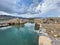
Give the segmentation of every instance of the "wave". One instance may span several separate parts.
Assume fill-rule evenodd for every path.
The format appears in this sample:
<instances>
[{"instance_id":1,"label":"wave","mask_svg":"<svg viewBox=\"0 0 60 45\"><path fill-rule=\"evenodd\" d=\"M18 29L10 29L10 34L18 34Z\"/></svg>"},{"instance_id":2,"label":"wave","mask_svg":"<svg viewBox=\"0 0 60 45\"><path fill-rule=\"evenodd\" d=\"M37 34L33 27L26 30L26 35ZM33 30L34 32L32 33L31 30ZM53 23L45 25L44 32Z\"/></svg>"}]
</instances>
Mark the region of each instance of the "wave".
<instances>
[{"instance_id":1,"label":"wave","mask_svg":"<svg viewBox=\"0 0 60 45\"><path fill-rule=\"evenodd\" d=\"M9 27L4 27L0 28L1 29L7 29L13 27L11 26L7 26Z\"/></svg>"},{"instance_id":2,"label":"wave","mask_svg":"<svg viewBox=\"0 0 60 45\"><path fill-rule=\"evenodd\" d=\"M35 23L31 24L33 23L27 23L24 25L30 27L31 26L35 26Z\"/></svg>"}]
</instances>

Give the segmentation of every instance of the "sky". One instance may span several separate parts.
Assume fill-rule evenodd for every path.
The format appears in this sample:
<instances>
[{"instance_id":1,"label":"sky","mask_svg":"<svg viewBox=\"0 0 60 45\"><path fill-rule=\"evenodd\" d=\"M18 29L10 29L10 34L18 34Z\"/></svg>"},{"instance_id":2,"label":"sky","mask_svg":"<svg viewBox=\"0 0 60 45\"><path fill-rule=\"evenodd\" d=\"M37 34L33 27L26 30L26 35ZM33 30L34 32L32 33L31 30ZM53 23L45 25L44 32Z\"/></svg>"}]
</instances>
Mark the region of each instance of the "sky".
<instances>
[{"instance_id":1,"label":"sky","mask_svg":"<svg viewBox=\"0 0 60 45\"><path fill-rule=\"evenodd\" d=\"M0 15L8 15L15 16L28 18L33 17L60 17L60 0L0 0Z\"/></svg>"}]
</instances>

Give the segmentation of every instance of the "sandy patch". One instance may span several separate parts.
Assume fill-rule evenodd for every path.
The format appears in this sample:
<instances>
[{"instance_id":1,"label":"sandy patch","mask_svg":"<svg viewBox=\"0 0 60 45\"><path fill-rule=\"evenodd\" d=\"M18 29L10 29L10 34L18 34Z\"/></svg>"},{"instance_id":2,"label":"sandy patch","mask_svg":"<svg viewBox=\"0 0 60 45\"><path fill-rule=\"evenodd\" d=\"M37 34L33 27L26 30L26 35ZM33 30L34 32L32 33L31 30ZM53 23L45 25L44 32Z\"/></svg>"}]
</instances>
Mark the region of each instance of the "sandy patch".
<instances>
[{"instance_id":1,"label":"sandy patch","mask_svg":"<svg viewBox=\"0 0 60 45\"><path fill-rule=\"evenodd\" d=\"M50 38L49 38L45 36L40 36L39 39L39 45L44 45L42 44L47 45L52 45L51 42Z\"/></svg>"}]
</instances>

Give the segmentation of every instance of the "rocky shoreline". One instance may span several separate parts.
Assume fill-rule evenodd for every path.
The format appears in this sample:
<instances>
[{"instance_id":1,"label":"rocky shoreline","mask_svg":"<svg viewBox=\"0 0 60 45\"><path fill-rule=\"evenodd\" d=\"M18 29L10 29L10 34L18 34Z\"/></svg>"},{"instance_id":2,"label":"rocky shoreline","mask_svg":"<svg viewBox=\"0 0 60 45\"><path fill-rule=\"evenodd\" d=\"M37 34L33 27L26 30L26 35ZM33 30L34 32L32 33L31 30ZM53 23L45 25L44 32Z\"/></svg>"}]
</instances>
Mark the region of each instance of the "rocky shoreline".
<instances>
[{"instance_id":1,"label":"rocky shoreline","mask_svg":"<svg viewBox=\"0 0 60 45\"><path fill-rule=\"evenodd\" d=\"M44 24L60 24L60 18L42 18L38 19L37 17L37 19L33 18L22 19L18 18L13 18L8 20L2 21L4 20L0 21L0 27L3 26L1 27L6 26L18 24L23 24L28 22L32 23L36 23L37 25Z\"/></svg>"},{"instance_id":2,"label":"rocky shoreline","mask_svg":"<svg viewBox=\"0 0 60 45\"><path fill-rule=\"evenodd\" d=\"M50 36L53 36L53 37L60 37L60 20L59 20L60 18L59 19L54 19L54 18L48 18L47 19L45 18L45 19L34 19L32 18L32 19L19 19L19 18L13 18L14 19L6 20L6 21L0 21L0 27L12 26L12 25L16 25L17 23L18 25L24 25L24 24L29 22L32 23L32 22L35 23L35 30L39 30L40 29L40 25L48 31L45 32L48 33ZM49 23L47 23L48 21ZM53 20L53 21L52 20ZM51 21L52 21L52 22Z\"/></svg>"},{"instance_id":3,"label":"rocky shoreline","mask_svg":"<svg viewBox=\"0 0 60 45\"><path fill-rule=\"evenodd\" d=\"M58 38L60 40L60 18L59 19L56 19L56 18L34 19L32 18L32 19L19 19L19 18L8 19L10 20L0 21L0 27L7 27L8 26L16 25L17 23L18 25L24 25L26 23L30 22L30 23L35 23L35 30L39 30L41 26L44 28L42 31L43 31L48 34L51 39L52 38L52 41L54 41L57 45L60 44L60 43L58 43ZM46 29L45 31L44 29ZM46 38L48 38L47 36ZM53 39L55 39L53 40ZM56 39L57 39L57 40ZM60 41L59 42L60 42ZM57 43L58 43L58 44Z\"/></svg>"}]
</instances>

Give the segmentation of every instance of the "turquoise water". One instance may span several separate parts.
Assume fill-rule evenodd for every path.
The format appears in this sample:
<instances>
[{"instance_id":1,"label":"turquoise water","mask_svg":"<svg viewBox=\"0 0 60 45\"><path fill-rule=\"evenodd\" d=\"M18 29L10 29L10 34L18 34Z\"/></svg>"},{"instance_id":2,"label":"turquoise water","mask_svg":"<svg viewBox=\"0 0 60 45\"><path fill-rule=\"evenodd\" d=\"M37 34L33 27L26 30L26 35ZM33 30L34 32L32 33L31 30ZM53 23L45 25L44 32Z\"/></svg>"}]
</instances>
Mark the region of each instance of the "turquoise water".
<instances>
[{"instance_id":1,"label":"turquoise water","mask_svg":"<svg viewBox=\"0 0 60 45\"><path fill-rule=\"evenodd\" d=\"M30 27L26 26L17 28L18 27L11 26L13 27L2 29L0 29L0 45L38 45L38 36L36 32L34 32L32 28L34 27L32 26L28 26Z\"/></svg>"}]
</instances>

